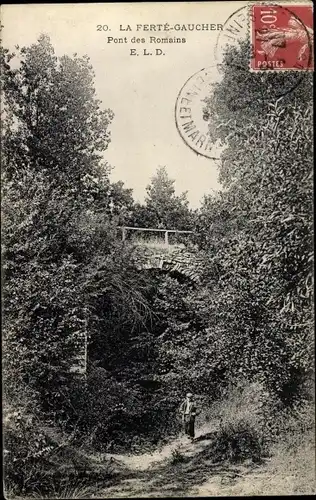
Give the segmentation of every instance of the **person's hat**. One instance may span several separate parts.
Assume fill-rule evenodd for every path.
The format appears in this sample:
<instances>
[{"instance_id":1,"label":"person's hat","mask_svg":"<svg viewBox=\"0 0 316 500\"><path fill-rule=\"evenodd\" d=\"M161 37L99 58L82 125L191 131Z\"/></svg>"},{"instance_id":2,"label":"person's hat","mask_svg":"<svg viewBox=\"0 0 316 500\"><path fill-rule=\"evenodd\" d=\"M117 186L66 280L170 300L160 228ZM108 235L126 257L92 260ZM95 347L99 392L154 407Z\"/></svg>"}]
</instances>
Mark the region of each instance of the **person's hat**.
<instances>
[{"instance_id":1,"label":"person's hat","mask_svg":"<svg viewBox=\"0 0 316 500\"><path fill-rule=\"evenodd\" d=\"M187 395L185 396L189 397L193 397L193 394L191 393L187 393Z\"/></svg>"}]
</instances>

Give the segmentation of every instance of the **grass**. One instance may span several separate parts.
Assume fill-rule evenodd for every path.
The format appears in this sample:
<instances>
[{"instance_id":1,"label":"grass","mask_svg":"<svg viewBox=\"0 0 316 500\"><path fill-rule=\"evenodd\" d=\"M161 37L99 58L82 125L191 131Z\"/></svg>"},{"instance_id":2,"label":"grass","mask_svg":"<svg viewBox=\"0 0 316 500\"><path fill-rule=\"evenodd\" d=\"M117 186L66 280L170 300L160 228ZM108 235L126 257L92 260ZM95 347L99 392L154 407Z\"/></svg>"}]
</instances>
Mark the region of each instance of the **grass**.
<instances>
[{"instance_id":1,"label":"grass","mask_svg":"<svg viewBox=\"0 0 316 500\"><path fill-rule=\"evenodd\" d=\"M276 495L287 494L309 494L316 493L315 480L315 439L314 432L310 432L300 436L300 445L297 441L297 436L288 436L283 440L276 444L271 451L271 459L266 469L266 474L262 481L262 486L266 490L266 494L272 494Z\"/></svg>"},{"instance_id":2,"label":"grass","mask_svg":"<svg viewBox=\"0 0 316 500\"><path fill-rule=\"evenodd\" d=\"M53 484L48 494L43 494L39 492L35 492L30 496L16 496L8 490L6 493L6 499L23 500L27 500L34 499L38 500L45 499L88 499L92 498L97 497L100 490L100 486L86 486L81 484L69 483L67 486L58 488Z\"/></svg>"},{"instance_id":3,"label":"grass","mask_svg":"<svg viewBox=\"0 0 316 500\"><path fill-rule=\"evenodd\" d=\"M35 494L33 498L38 499L50 499L54 498L59 499L88 499L92 498L98 494L99 488L96 486L87 486L79 484L69 484L62 488L53 488L48 495Z\"/></svg>"},{"instance_id":4,"label":"grass","mask_svg":"<svg viewBox=\"0 0 316 500\"><path fill-rule=\"evenodd\" d=\"M271 458L258 467L249 466L247 470L240 470L240 476L235 479L224 484L218 478L211 478L199 487L196 492L200 495L213 495L216 489L219 495L232 496L238 496L299 495L315 494L316 490L315 485L315 458L314 433L306 433L300 436L301 442L298 446L297 440L295 435L289 436L275 445L271 450Z\"/></svg>"},{"instance_id":5,"label":"grass","mask_svg":"<svg viewBox=\"0 0 316 500\"><path fill-rule=\"evenodd\" d=\"M184 248L185 246L184 244L180 243L175 243L169 240L168 246L165 242L164 237L157 237L153 236L149 237L144 237L137 235L139 236L135 236L129 240L132 243L136 245L148 247L150 248L154 248L158 250L164 250L168 249L170 251L177 248Z\"/></svg>"},{"instance_id":6,"label":"grass","mask_svg":"<svg viewBox=\"0 0 316 500\"><path fill-rule=\"evenodd\" d=\"M251 459L245 460L237 464L232 464L229 459L216 461L216 457L212 453L216 436L209 434L207 443L203 450L199 451L196 443L196 452L193 456L189 456L180 449L175 449L165 461L150 469L143 471L131 471L130 475L123 475L112 482L106 487L100 483L92 485L71 484L47 495L38 496L34 494L33 498L83 498L148 497L226 496L251 496L311 494L315 493L315 475L314 436L313 432L305 433L299 437L292 433L284 437L271 449L271 459L265 459L259 464L254 463Z\"/></svg>"},{"instance_id":7,"label":"grass","mask_svg":"<svg viewBox=\"0 0 316 500\"><path fill-rule=\"evenodd\" d=\"M187 459L183 453L182 454L178 448L174 450L172 450L172 451L170 459L170 463L171 465L175 465L179 463L182 463L187 462Z\"/></svg>"},{"instance_id":8,"label":"grass","mask_svg":"<svg viewBox=\"0 0 316 500\"><path fill-rule=\"evenodd\" d=\"M35 493L31 498L89 498L142 497L226 496L295 495L316 493L315 482L315 450L314 405L310 403L296 411L296 415L283 417L278 415L281 430L277 441L269 442L269 454L262 441L262 409L260 405L262 388L259 384L240 385L229 389L219 402L213 402L199 419L199 436L193 444L186 444L180 440L180 444L175 448L169 443L170 451L158 462L152 463L149 468L148 458L144 468L137 469L131 462L127 465L124 461L117 464L118 458L114 461L113 470L106 454L81 453L79 458L87 469L87 462L93 474L83 480L64 476L65 481L52 484L49 492ZM17 497L7 492L7 498L21 500L28 497Z\"/></svg>"},{"instance_id":9,"label":"grass","mask_svg":"<svg viewBox=\"0 0 316 500\"><path fill-rule=\"evenodd\" d=\"M99 497L157 497L244 496L315 494L315 445L313 404L307 405L291 417L284 417L286 427L282 428L282 419L280 414L281 430L277 441L272 444L268 439L269 449L263 446L261 438L262 424L262 413L260 404L262 388L257 384L230 388L221 401L210 406L204 414L203 433L195 440L194 444L183 444L171 450L169 456L146 470L136 471L134 476L100 492Z\"/></svg>"}]
</instances>

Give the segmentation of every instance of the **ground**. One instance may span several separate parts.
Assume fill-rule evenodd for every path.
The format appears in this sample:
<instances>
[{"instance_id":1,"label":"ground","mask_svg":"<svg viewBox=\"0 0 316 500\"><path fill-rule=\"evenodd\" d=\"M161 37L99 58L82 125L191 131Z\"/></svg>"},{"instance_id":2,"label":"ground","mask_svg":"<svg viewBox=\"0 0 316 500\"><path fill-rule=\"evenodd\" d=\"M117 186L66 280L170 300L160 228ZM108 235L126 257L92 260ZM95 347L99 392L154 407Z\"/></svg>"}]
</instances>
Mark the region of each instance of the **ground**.
<instances>
[{"instance_id":1,"label":"ground","mask_svg":"<svg viewBox=\"0 0 316 500\"><path fill-rule=\"evenodd\" d=\"M231 496L304 495L316 493L315 469L315 436L314 429L300 436L293 436L289 442L283 441L274 446L270 457L263 458L260 463L255 463L250 459L234 465L228 461L215 463L212 444L217 432L216 426L207 423L197 429L196 440L192 443L188 438L181 436L151 453L123 455L113 454L85 455L98 471L98 480L92 480L90 484L72 484L64 485L62 491L57 490L49 495L36 494L26 497L19 497L7 494L6 498L17 500L64 498L78 499L107 498L138 498L220 496ZM99 479L103 474L105 479Z\"/></svg>"},{"instance_id":2,"label":"ground","mask_svg":"<svg viewBox=\"0 0 316 500\"><path fill-rule=\"evenodd\" d=\"M260 464L255 464L250 460L237 465L233 465L229 463L214 463L207 453L215 431L208 424L198 430L195 442L191 443L186 437L182 436L151 454L133 455L107 455L118 467L122 467L124 471L119 480L106 488L99 489L94 496L100 498L170 497L209 496L231 496L308 494L316 493L315 482L315 463L313 443L309 442L293 452L276 447L274 456L263 460Z\"/></svg>"}]
</instances>

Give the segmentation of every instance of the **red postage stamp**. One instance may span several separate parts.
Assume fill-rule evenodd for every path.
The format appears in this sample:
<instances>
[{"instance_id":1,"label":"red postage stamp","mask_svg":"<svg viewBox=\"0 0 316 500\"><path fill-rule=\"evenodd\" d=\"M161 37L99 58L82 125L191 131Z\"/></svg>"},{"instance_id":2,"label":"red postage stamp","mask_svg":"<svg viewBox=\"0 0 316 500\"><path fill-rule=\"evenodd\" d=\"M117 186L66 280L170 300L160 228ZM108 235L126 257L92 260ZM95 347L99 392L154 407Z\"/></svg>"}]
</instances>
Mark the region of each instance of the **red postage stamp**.
<instances>
[{"instance_id":1,"label":"red postage stamp","mask_svg":"<svg viewBox=\"0 0 316 500\"><path fill-rule=\"evenodd\" d=\"M253 5L251 18L252 44L251 70L309 70L314 69L313 52L313 12L312 5L272 5Z\"/></svg>"}]
</instances>

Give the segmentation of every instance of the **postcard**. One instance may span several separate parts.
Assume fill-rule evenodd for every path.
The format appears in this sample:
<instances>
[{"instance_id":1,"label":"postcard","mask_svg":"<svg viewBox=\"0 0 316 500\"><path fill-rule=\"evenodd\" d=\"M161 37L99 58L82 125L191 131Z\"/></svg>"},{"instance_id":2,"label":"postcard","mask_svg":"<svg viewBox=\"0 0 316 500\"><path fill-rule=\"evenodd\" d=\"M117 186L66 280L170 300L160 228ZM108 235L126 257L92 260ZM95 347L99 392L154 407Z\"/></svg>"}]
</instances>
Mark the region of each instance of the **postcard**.
<instances>
[{"instance_id":1,"label":"postcard","mask_svg":"<svg viewBox=\"0 0 316 500\"><path fill-rule=\"evenodd\" d=\"M1 6L1 102L3 383L4 491L6 498L78 498L240 496L315 494L315 442L313 274L313 105L312 80L314 67L313 8L311 1L254 1L6 4Z\"/></svg>"}]
</instances>

